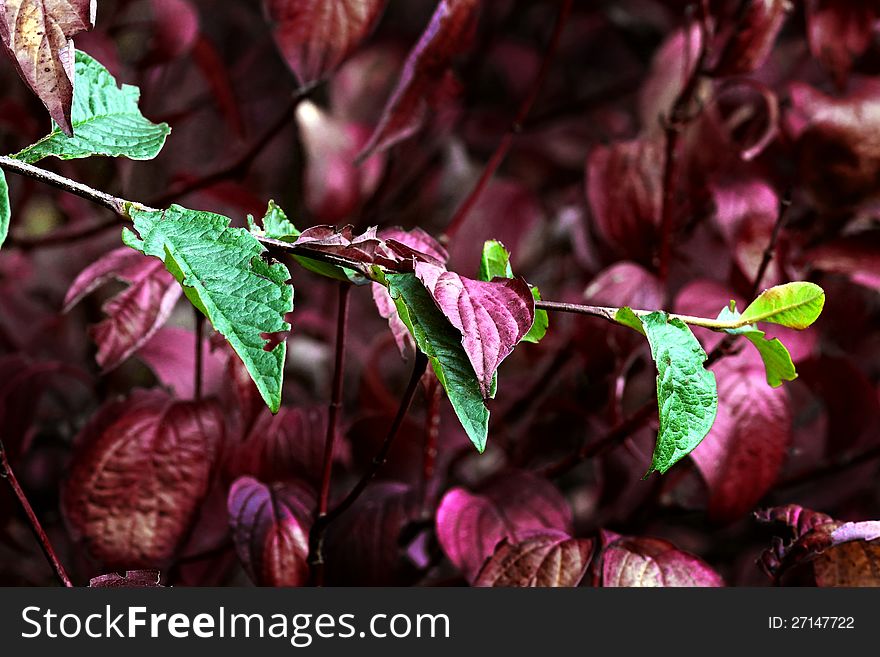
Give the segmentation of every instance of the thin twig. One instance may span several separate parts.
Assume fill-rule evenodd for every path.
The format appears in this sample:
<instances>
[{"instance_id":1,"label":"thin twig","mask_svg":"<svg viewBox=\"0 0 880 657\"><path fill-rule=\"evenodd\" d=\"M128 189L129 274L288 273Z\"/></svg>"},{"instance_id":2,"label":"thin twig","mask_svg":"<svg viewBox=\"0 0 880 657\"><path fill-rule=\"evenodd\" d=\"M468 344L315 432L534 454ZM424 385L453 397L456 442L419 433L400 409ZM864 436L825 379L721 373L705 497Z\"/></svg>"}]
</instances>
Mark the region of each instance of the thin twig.
<instances>
[{"instance_id":1,"label":"thin twig","mask_svg":"<svg viewBox=\"0 0 880 657\"><path fill-rule=\"evenodd\" d=\"M514 137L522 132L523 125L544 86L560 43L561 36L572 7L572 0L562 0L552 36L544 55L540 68L529 93L520 106L515 118L488 162L479 180L455 213L440 241L445 242L451 241L460 229L490 181L506 157L512 145Z\"/></svg>"},{"instance_id":2,"label":"thin twig","mask_svg":"<svg viewBox=\"0 0 880 657\"><path fill-rule=\"evenodd\" d=\"M318 517L312 527L310 534L310 561L313 567L313 582L317 582L314 573L315 566L323 573L323 546L327 530L331 523L348 510L357 500L386 461L391 447L409 410L428 362L427 356L417 351L411 377L398 409L383 443L367 470L344 499L336 506L324 515Z\"/></svg>"},{"instance_id":3,"label":"thin twig","mask_svg":"<svg viewBox=\"0 0 880 657\"><path fill-rule=\"evenodd\" d=\"M6 479L25 513L29 521L32 530L48 562L53 569L55 574L62 586L72 588L72 583L60 561L49 539L19 483L8 460L2 440L0 440L0 478Z\"/></svg>"},{"instance_id":4,"label":"thin twig","mask_svg":"<svg viewBox=\"0 0 880 657\"><path fill-rule=\"evenodd\" d=\"M440 404L443 391L436 377L431 376L426 387L426 393L428 404L425 420L425 440L423 448L423 459L419 495L423 511L428 511L428 496L430 489L430 484L435 472L440 426Z\"/></svg>"}]
</instances>

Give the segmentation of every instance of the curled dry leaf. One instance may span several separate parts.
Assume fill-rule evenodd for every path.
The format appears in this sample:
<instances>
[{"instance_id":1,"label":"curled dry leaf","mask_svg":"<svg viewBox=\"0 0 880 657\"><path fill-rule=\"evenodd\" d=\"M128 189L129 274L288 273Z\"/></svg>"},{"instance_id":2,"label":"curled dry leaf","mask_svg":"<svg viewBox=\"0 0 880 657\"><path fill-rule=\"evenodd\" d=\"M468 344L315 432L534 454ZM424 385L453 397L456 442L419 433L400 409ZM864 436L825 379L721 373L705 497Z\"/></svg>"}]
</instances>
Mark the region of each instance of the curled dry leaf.
<instances>
[{"instance_id":1,"label":"curled dry leaf","mask_svg":"<svg viewBox=\"0 0 880 657\"><path fill-rule=\"evenodd\" d=\"M283 57L302 85L306 86L323 79L335 71L371 31L381 16L388 0L264 0L265 10L272 24L275 41Z\"/></svg>"},{"instance_id":2,"label":"curled dry leaf","mask_svg":"<svg viewBox=\"0 0 880 657\"><path fill-rule=\"evenodd\" d=\"M207 493L218 447L223 437L223 415L214 403L177 402L159 391L137 391L127 400L111 403L102 408L78 435L68 478L62 489L62 507L74 539L83 544L94 558L108 566L164 567L170 563L196 516L201 502Z\"/></svg>"},{"instance_id":3,"label":"curled dry leaf","mask_svg":"<svg viewBox=\"0 0 880 657\"><path fill-rule=\"evenodd\" d=\"M74 80L74 57L75 51L72 38L94 26L97 4L97 0L5 0L0 6L0 36L12 58L20 75L44 104L52 118L68 136L72 136L71 116Z\"/></svg>"},{"instance_id":4,"label":"curled dry leaf","mask_svg":"<svg viewBox=\"0 0 880 657\"><path fill-rule=\"evenodd\" d=\"M543 532L530 535L517 543L512 543L506 538L498 545L494 553L486 562L474 582L474 586L491 587L573 587L579 584L589 565L594 545L590 539L574 539L562 532Z\"/></svg>"},{"instance_id":5,"label":"curled dry leaf","mask_svg":"<svg viewBox=\"0 0 880 657\"><path fill-rule=\"evenodd\" d=\"M251 578L259 586L304 586L309 576L308 558L309 538L315 499L311 488L297 481L266 484L251 477L242 477L232 484L228 498L228 509L233 539L240 561Z\"/></svg>"},{"instance_id":6,"label":"curled dry leaf","mask_svg":"<svg viewBox=\"0 0 880 657\"><path fill-rule=\"evenodd\" d=\"M815 512L797 505L789 505L765 510L755 514L759 521L786 524L794 537L789 543L776 536L771 547L762 554L760 563L766 572L777 581L802 581L806 571L809 580L803 582L821 587L880 586L880 521L840 522L823 513Z\"/></svg>"},{"instance_id":7,"label":"curled dry leaf","mask_svg":"<svg viewBox=\"0 0 880 657\"><path fill-rule=\"evenodd\" d=\"M105 574L91 579L89 583L89 588L143 588L162 587L161 580L161 573L157 570L129 570L123 575L116 573Z\"/></svg>"},{"instance_id":8,"label":"curled dry leaf","mask_svg":"<svg viewBox=\"0 0 880 657\"><path fill-rule=\"evenodd\" d=\"M460 569L468 581L473 580L487 558L493 554L498 543L505 538L514 544L520 542L530 531L549 530L571 533L572 513L565 499L554 486L545 480L524 472L509 472L494 479L473 494L462 488L452 488L443 498L436 513L436 528L438 540L444 552L453 564Z\"/></svg>"},{"instance_id":9,"label":"curled dry leaf","mask_svg":"<svg viewBox=\"0 0 880 657\"><path fill-rule=\"evenodd\" d=\"M681 550L667 541L655 538L635 537L618 537L604 533L603 540L606 544L602 554L602 587L724 587L723 579L707 564L699 558Z\"/></svg>"},{"instance_id":10,"label":"curled dry leaf","mask_svg":"<svg viewBox=\"0 0 880 657\"><path fill-rule=\"evenodd\" d=\"M420 129L429 109L446 90L445 78L455 56L464 50L472 32L476 14L480 3L476 0L440 0L428 26L419 41L409 54L398 82L383 111L382 116L371 137L357 159L363 160L373 153L386 150L395 144L412 136Z\"/></svg>"},{"instance_id":11,"label":"curled dry leaf","mask_svg":"<svg viewBox=\"0 0 880 657\"><path fill-rule=\"evenodd\" d=\"M145 256L125 246L111 252L81 272L69 289L65 298L65 310L69 310L85 296L97 288L114 279L127 283L128 287L105 303L102 308L107 318L91 328L91 334L98 346L97 361L105 371L114 369L147 343L166 322L182 293L182 289L160 261Z\"/></svg>"}]
</instances>

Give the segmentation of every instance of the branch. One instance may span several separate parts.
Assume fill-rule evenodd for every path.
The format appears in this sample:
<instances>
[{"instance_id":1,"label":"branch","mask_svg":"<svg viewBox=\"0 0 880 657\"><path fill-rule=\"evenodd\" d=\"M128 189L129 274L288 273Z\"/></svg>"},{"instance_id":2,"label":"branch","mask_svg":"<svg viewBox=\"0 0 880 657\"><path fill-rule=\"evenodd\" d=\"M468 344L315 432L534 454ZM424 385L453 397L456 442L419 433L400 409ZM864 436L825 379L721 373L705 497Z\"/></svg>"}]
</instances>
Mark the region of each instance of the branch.
<instances>
[{"instance_id":1,"label":"branch","mask_svg":"<svg viewBox=\"0 0 880 657\"><path fill-rule=\"evenodd\" d=\"M62 586L72 588L73 584L59 560L50 541L18 481L8 461L4 445L0 439L0 477L6 479L25 513L29 521L32 530L39 543L44 554Z\"/></svg>"},{"instance_id":2,"label":"branch","mask_svg":"<svg viewBox=\"0 0 880 657\"><path fill-rule=\"evenodd\" d=\"M558 49L562 32L572 8L572 0L562 0L552 36L542 61L541 67L532 85L531 91L521 104L516 116L486 166L480 178L468 196L459 207L441 238L441 242L447 242L454 238L490 181L506 157L512 145L514 137L522 132L523 124L537 99L549 73L553 60Z\"/></svg>"},{"instance_id":3,"label":"branch","mask_svg":"<svg viewBox=\"0 0 880 657\"><path fill-rule=\"evenodd\" d=\"M405 419L413 400L419 384L428 364L428 357L417 351L411 377L400 403L398 410L384 441L378 452L373 459L370 466L347 496L335 507L324 515L318 517L312 527L310 534L310 558L312 565L317 567L319 573L323 568L323 546L327 529L332 522L347 511L357 500L385 462L391 447Z\"/></svg>"},{"instance_id":4,"label":"branch","mask_svg":"<svg viewBox=\"0 0 880 657\"><path fill-rule=\"evenodd\" d=\"M553 312L560 312L599 317L617 323L616 316L620 308L565 303L550 301L537 301L535 305L536 309L541 309ZM720 331L740 328L755 323L756 319L731 321L724 321L681 314L669 313L668 318L677 319L687 324ZM659 311L654 310L632 309L633 313L640 318Z\"/></svg>"}]
</instances>

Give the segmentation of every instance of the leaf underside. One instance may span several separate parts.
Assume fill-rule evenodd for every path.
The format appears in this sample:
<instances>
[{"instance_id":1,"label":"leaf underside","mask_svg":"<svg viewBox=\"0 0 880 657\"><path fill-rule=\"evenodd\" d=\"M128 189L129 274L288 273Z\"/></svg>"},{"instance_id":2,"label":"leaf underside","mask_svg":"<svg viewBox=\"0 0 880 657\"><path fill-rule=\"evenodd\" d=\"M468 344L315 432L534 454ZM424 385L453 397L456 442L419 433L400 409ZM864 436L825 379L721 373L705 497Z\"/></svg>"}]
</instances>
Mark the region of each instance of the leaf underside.
<instances>
[{"instance_id":1,"label":"leaf underside","mask_svg":"<svg viewBox=\"0 0 880 657\"><path fill-rule=\"evenodd\" d=\"M163 261L168 269L182 285L188 298L229 342L243 362L267 405L274 413L280 407L286 344L283 340L269 352L265 348L269 335L289 330L290 326L284 319L285 314L293 310L293 287L288 284L289 272L283 264L266 262L261 256L264 250L261 244L244 229L229 227L229 219L220 215L173 206L165 211L149 211L132 208L130 214L139 237L126 229L122 240L129 246Z\"/></svg>"}]
</instances>

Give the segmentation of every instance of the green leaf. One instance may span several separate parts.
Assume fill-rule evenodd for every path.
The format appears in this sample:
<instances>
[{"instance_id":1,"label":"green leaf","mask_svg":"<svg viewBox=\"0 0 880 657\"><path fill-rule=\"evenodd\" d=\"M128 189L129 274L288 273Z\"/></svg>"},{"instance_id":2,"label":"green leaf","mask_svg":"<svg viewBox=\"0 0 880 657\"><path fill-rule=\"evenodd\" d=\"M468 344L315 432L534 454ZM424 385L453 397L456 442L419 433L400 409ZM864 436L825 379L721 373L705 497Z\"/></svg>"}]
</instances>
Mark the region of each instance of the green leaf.
<instances>
[{"instance_id":1,"label":"green leaf","mask_svg":"<svg viewBox=\"0 0 880 657\"><path fill-rule=\"evenodd\" d=\"M502 243L496 240L485 241L481 257L479 280L488 282L495 278L504 278L513 279L514 275L510 263L510 255ZM537 344L544 338L549 327L549 317L547 311L538 309L535 313L535 318L532 326L528 333L523 337L521 341ZM533 298L537 301L541 301L541 295L538 287L529 285Z\"/></svg>"},{"instance_id":2,"label":"green leaf","mask_svg":"<svg viewBox=\"0 0 880 657\"><path fill-rule=\"evenodd\" d=\"M15 158L31 164L51 155L64 160L82 158L98 155L144 160L152 159L160 152L171 129L167 124L153 124L143 117L138 107L140 92L136 86L124 85L120 88L110 73L98 61L78 50L75 61L75 83L71 118L74 136L68 138L54 121L52 130L46 137L18 153Z\"/></svg>"},{"instance_id":3,"label":"green leaf","mask_svg":"<svg viewBox=\"0 0 880 657\"><path fill-rule=\"evenodd\" d=\"M641 318L658 371L657 382L657 392L660 426L651 466L645 477L657 470L662 474L697 447L712 427L716 416L718 396L715 375L703 367L707 355L687 325L678 319L672 319L664 312L655 312Z\"/></svg>"},{"instance_id":4,"label":"green leaf","mask_svg":"<svg viewBox=\"0 0 880 657\"><path fill-rule=\"evenodd\" d=\"M752 343L758 351L764 364L767 382L773 388L781 386L783 381L794 381L798 376L796 369L789 352L783 343L778 338L766 339L765 332L760 330L753 324L735 329L727 329L726 332L732 335L742 335ZM730 308L724 308L718 316L718 320L736 324L742 317L736 310L734 305Z\"/></svg>"},{"instance_id":5,"label":"green leaf","mask_svg":"<svg viewBox=\"0 0 880 657\"><path fill-rule=\"evenodd\" d=\"M461 344L461 335L445 317L423 285L413 274L386 274L385 280L400 317L412 335L418 348L428 357L441 384L446 391L454 410L469 438L481 453L485 450L488 433L489 412L484 403L477 377Z\"/></svg>"},{"instance_id":6,"label":"green leaf","mask_svg":"<svg viewBox=\"0 0 880 657\"><path fill-rule=\"evenodd\" d=\"M480 280L485 281L491 281L494 277L505 278L514 278L510 263L510 255L502 243L496 240L485 241L481 257L480 270Z\"/></svg>"},{"instance_id":7,"label":"green leaf","mask_svg":"<svg viewBox=\"0 0 880 657\"><path fill-rule=\"evenodd\" d=\"M819 316L824 306L825 294L820 286L808 282L793 282L767 289L742 312L741 320L750 324L765 322L773 323L796 329L804 329L811 325Z\"/></svg>"},{"instance_id":8,"label":"green leaf","mask_svg":"<svg viewBox=\"0 0 880 657\"><path fill-rule=\"evenodd\" d=\"M129 211L139 237L126 228L122 240L130 247L160 259L181 284L187 297L228 341L245 365L267 405L275 413L280 407L286 344L283 340L269 352L264 347L268 342L265 335L289 330L290 326L283 317L293 309L293 288L288 282L290 273L283 264L266 262L262 256L265 248L244 229L230 227L228 217L174 206L165 211L149 211L132 206Z\"/></svg>"},{"instance_id":9,"label":"green leaf","mask_svg":"<svg viewBox=\"0 0 880 657\"><path fill-rule=\"evenodd\" d=\"M616 313L614 317L615 321L620 324L633 329L644 335L646 335L645 329L640 318L635 314L631 308L627 307L621 307Z\"/></svg>"},{"instance_id":10,"label":"green leaf","mask_svg":"<svg viewBox=\"0 0 880 657\"><path fill-rule=\"evenodd\" d=\"M8 235L11 215L11 210L9 196L8 187L4 172L0 168L0 247L1 249Z\"/></svg>"},{"instance_id":11,"label":"green leaf","mask_svg":"<svg viewBox=\"0 0 880 657\"><path fill-rule=\"evenodd\" d=\"M301 233L288 218L285 212L274 201L270 200L266 213L262 220L262 226L258 225L252 215L248 216L249 229L252 234L290 243L294 243ZM302 267L319 275L336 280L349 282L356 275L353 271L306 257L300 256L292 256Z\"/></svg>"}]
</instances>

